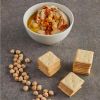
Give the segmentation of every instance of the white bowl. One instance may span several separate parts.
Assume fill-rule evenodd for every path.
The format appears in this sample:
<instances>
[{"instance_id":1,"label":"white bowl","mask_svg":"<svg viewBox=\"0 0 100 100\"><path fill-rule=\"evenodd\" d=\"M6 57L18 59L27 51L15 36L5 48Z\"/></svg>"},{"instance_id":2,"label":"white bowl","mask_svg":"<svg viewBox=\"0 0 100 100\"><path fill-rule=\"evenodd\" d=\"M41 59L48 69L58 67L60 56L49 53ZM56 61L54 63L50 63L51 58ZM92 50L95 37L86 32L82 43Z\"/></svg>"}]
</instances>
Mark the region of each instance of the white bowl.
<instances>
[{"instance_id":1,"label":"white bowl","mask_svg":"<svg viewBox=\"0 0 100 100\"><path fill-rule=\"evenodd\" d=\"M40 3L33 6L28 9L25 13L23 18L23 22L26 30L30 37L36 41L40 43L46 44L47 45L51 45L57 43L61 41L66 37L67 37L67 36L71 30L74 22L74 18L73 14L70 10L70 9L63 5L57 3L51 2L43 2L45 3ZM29 18L33 13L44 5L47 5L45 4L50 5L55 5L56 6L61 10L68 16L70 21L70 25L69 28L68 28L64 31L56 34L50 35L42 35L34 32L30 30L27 26L27 22Z\"/></svg>"}]
</instances>

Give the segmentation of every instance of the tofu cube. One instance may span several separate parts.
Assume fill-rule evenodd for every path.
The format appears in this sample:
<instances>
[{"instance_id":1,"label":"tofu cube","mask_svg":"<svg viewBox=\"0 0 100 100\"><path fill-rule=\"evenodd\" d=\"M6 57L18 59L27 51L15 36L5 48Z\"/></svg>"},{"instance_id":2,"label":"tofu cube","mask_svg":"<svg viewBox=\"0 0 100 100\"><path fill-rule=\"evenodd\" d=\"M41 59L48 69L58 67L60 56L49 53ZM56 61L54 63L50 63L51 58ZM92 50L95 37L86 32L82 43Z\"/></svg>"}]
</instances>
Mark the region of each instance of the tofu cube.
<instances>
[{"instance_id":1,"label":"tofu cube","mask_svg":"<svg viewBox=\"0 0 100 100\"><path fill-rule=\"evenodd\" d=\"M38 63L38 67L40 70L41 71L46 75L49 77L50 77L56 73L60 68L61 67L60 60L55 54L50 51L49 51L43 55L42 56L38 58L38 62L36 63Z\"/></svg>"},{"instance_id":2,"label":"tofu cube","mask_svg":"<svg viewBox=\"0 0 100 100\"><path fill-rule=\"evenodd\" d=\"M67 95L71 97L73 95L81 88L84 82L85 81L78 76L72 72L71 72L61 80L58 86L58 88L62 91Z\"/></svg>"}]
</instances>

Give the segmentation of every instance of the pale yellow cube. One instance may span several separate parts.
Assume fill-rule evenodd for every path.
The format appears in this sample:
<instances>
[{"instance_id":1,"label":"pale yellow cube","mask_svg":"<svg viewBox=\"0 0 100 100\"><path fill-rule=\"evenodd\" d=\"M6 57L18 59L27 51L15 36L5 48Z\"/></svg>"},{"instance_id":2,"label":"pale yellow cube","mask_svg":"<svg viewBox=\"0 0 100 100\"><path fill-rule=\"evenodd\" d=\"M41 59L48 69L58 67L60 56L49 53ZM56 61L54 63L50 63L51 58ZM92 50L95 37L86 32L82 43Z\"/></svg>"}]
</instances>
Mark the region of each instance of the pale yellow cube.
<instances>
[{"instance_id":1,"label":"pale yellow cube","mask_svg":"<svg viewBox=\"0 0 100 100\"><path fill-rule=\"evenodd\" d=\"M76 73L71 72L63 78L60 82L58 86L58 88L66 94L66 95L71 96L75 94L82 86L84 82L84 80L75 74Z\"/></svg>"},{"instance_id":2,"label":"pale yellow cube","mask_svg":"<svg viewBox=\"0 0 100 100\"><path fill-rule=\"evenodd\" d=\"M92 65L94 52L93 51L81 50L83 49L78 49L76 55L73 65L73 72L81 74L89 74L91 73L89 73ZM81 72L77 70L76 72L76 69L81 69ZM84 70L85 68L86 70L85 72ZM84 72L82 73L82 69Z\"/></svg>"},{"instance_id":3,"label":"pale yellow cube","mask_svg":"<svg viewBox=\"0 0 100 100\"><path fill-rule=\"evenodd\" d=\"M60 68L61 67L60 60L55 54L50 51L49 51L43 55L42 56L38 58L38 68L46 75L50 77L51 76L55 74Z\"/></svg>"}]
</instances>

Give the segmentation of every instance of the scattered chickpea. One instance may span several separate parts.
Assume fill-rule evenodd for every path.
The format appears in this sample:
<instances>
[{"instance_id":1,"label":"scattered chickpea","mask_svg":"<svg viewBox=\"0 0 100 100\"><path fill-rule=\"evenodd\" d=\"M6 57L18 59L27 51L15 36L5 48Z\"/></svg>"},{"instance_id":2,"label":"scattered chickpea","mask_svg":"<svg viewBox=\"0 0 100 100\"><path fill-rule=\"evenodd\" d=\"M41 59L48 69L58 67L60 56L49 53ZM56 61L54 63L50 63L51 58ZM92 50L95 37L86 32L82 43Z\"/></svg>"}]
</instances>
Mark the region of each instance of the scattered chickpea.
<instances>
[{"instance_id":1,"label":"scattered chickpea","mask_svg":"<svg viewBox=\"0 0 100 100\"><path fill-rule=\"evenodd\" d=\"M50 90L49 91L49 95L52 96L54 95L54 91Z\"/></svg>"},{"instance_id":2,"label":"scattered chickpea","mask_svg":"<svg viewBox=\"0 0 100 100\"><path fill-rule=\"evenodd\" d=\"M13 73L13 77L18 77L18 74L17 73Z\"/></svg>"},{"instance_id":3,"label":"scattered chickpea","mask_svg":"<svg viewBox=\"0 0 100 100\"><path fill-rule=\"evenodd\" d=\"M25 58L25 62L28 63L30 62L30 59L29 58Z\"/></svg>"},{"instance_id":4,"label":"scattered chickpea","mask_svg":"<svg viewBox=\"0 0 100 100\"><path fill-rule=\"evenodd\" d=\"M23 85L23 89L24 91L28 91L29 89L29 87L25 85L24 87Z\"/></svg>"},{"instance_id":5,"label":"scattered chickpea","mask_svg":"<svg viewBox=\"0 0 100 100\"><path fill-rule=\"evenodd\" d=\"M35 91L37 88L37 86L32 86L32 90Z\"/></svg>"},{"instance_id":6,"label":"scattered chickpea","mask_svg":"<svg viewBox=\"0 0 100 100\"><path fill-rule=\"evenodd\" d=\"M16 67L21 68L21 65L19 64L16 65L18 66Z\"/></svg>"},{"instance_id":7,"label":"scattered chickpea","mask_svg":"<svg viewBox=\"0 0 100 100\"><path fill-rule=\"evenodd\" d=\"M20 50L16 50L16 54L20 54L22 52Z\"/></svg>"},{"instance_id":8,"label":"scattered chickpea","mask_svg":"<svg viewBox=\"0 0 100 100\"><path fill-rule=\"evenodd\" d=\"M21 65L22 68L26 68L26 65L24 64Z\"/></svg>"},{"instance_id":9,"label":"scattered chickpea","mask_svg":"<svg viewBox=\"0 0 100 100\"><path fill-rule=\"evenodd\" d=\"M33 91L33 94L37 96L39 94L38 91Z\"/></svg>"},{"instance_id":10,"label":"scattered chickpea","mask_svg":"<svg viewBox=\"0 0 100 100\"><path fill-rule=\"evenodd\" d=\"M26 85L30 86L32 84L30 83L32 82L28 81L27 80Z\"/></svg>"},{"instance_id":11,"label":"scattered chickpea","mask_svg":"<svg viewBox=\"0 0 100 100\"><path fill-rule=\"evenodd\" d=\"M14 58L13 61L16 62L17 60L17 58Z\"/></svg>"},{"instance_id":12,"label":"scattered chickpea","mask_svg":"<svg viewBox=\"0 0 100 100\"><path fill-rule=\"evenodd\" d=\"M41 94L40 94L36 97L41 98L44 96Z\"/></svg>"},{"instance_id":13,"label":"scattered chickpea","mask_svg":"<svg viewBox=\"0 0 100 100\"><path fill-rule=\"evenodd\" d=\"M38 84L35 80L33 83L32 81L32 85L35 86Z\"/></svg>"},{"instance_id":14,"label":"scattered chickpea","mask_svg":"<svg viewBox=\"0 0 100 100\"><path fill-rule=\"evenodd\" d=\"M15 81L18 81L20 79L18 77L14 77Z\"/></svg>"},{"instance_id":15,"label":"scattered chickpea","mask_svg":"<svg viewBox=\"0 0 100 100\"><path fill-rule=\"evenodd\" d=\"M16 71L18 71L18 67L16 67L12 68Z\"/></svg>"},{"instance_id":16,"label":"scattered chickpea","mask_svg":"<svg viewBox=\"0 0 100 100\"><path fill-rule=\"evenodd\" d=\"M28 80L29 78L28 74L27 76L26 74L24 77L25 80Z\"/></svg>"},{"instance_id":17,"label":"scattered chickpea","mask_svg":"<svg viewBox=\"0 0 100 100\"><path fill-rule=\"evenodd\" d=\"M42 97L41 100L48 100L44 97Z\"/></svg>"},{"instance_id":18,"label":"scattered chickpea","mask_svg":"<svg viewBox=\"0 0 100 100\"><path fill-rule=\"evenodd\" d=\"M20 68L19 71L22 72L23 72L23 68Z\"/></svg>"},{"instance_id":19,"label":"scattered chickpea","mask_svg":"<svg viewBox=\"0 0 100 100\"><path fill-rule=\"evenodd\" d=\"M10 64L9 67L11 70L13 68L13 64Z\"/></svg>"},{"instance_id":20,"label":"scattered chickpea","mask_svg":"<svg viewBox=\"0 0 100 100\"><path fill-rule=\"evenodd\" d=\"M27 74L28 73L24 72L23 71L22 76L26 76Z\"/></svg>"},{"instance_id":21,"label":"scattered chickpea","mask_svg":"<svg viewBox=\"0 0 100 100\"><path fill-rule=\"evenodd\" d=\"M16 54L15 53L14 58L17 58L17 60L19 56L20 55Z\"/></svg>"},{"instance_id":22,"label":"scattered chickpea","mask_svg":"<svg viewBox=\"0 0 100 100\"><path fill-rule=\"evenodd\" d=\"M37 85L37 89L38 91L42 90L42 85Z\"/></svg>"},{"instance_id":23,"label":"scattered chickpea","mask_svg":"<svg viewBox=\"0 0 100 100\"><path fill-rule=\"evenodd\" d=\"M26 84L27 81L26 80L22 80L22 83L25 84Z\"/></svg>"},{"instance_id":24,"label":"scattered chickpea","mask_svg":"<svg viewBox=\"0 0 100 100\"><path fill-rule=\"evenodd\" d=\"M44 89L43 92L43 93L48 92L48 89Z\"/></svg>"},{"instance_id":25,"label":"scattered chickpea","mask_svg":"<svg viewBox=\"0 0 100 100\"><path fill-rule=\"evenodd\" d=\"M23 81L23 77L21 75L19 78L19 81Z\"/></svg>"},{"instance_id":26,"label":"scattered chickpea","mask_svg":"<svg viewBox=\"0 0 100 100\"><path fill-rule=\"evenodd\" d=\"M44 97L48 97L50 95L46 92L44 93L43 94Z\"/></svg>"},{"instance_id":27,"label":"scattered chickpea","mask_svg":"<svg viewBox=\"0 0 100 100\"><path fill-rule=\"evenodd\" d=\"M21 60L22 62L23 58L23 54L19 54L19 60Z\"/></svg>"},{"instance_id":28,"label":"scattered chickpea","mask_svg":"<svg viewBox=\"0 0 100 100\"><path fill-rule=\"evenodd\" d=\"M10 73L14 73L15 72L12 68L10 71Z\"/></svg>"},{"instance_id":29,"label":"scattered chickpea","mask_svg":"<svg viewBox=\"0 0 100 100\"><path fill-rule=\"evenodd\" d=\"M14 54L16 52L14 51L16 50L12 49L11 48L10 53Z\"/></svg>"}]
</instances>

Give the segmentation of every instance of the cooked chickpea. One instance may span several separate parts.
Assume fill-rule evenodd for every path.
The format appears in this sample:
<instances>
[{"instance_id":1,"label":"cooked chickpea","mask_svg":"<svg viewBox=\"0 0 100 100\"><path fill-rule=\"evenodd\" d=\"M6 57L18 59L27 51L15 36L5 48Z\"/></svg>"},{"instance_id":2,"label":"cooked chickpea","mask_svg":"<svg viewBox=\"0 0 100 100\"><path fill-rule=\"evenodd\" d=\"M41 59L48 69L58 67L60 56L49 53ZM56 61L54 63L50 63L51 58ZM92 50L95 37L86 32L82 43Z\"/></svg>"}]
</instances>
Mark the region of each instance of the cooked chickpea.
<instances>
[{"instance_id":1,"label":"cooked chickpea","mask_svg":"<svg viewBox=\"0 0 100 100\"><path fill-rule=\"evenodd\" d=\"M43 94L44 97L48 97L50 95L46 92L44 93Z\"/></svg>"},{"instance_id":2,"label":"cooked chickpea","mask_svg":"<svg viewBox=\"0 0 100 100\"><path fill-rule=\"evenodd\" d=\"M22 68L26 68L26 65L24 64L21 65Z\"/></svg>"},{"instance_id":3,"label":"cooked chickpea","mask_svg":"<svg viewBox=\"0 0 100 100\"><path fill-rule=\"evenodd\" d=\"M52 96L54 95L54 91L53 90L49 90L49 95Z\"/></svg>"},{"instance_id":4,"label":"cooked chickpea","mask_svg":"<svg viewBox=\"0 0 100 100\"><path fill-rule=\"evenodd\" d=\"M33 94L37 96L39 94L38 91L33 91Z\"/></svg>"},{"instance_id":5,"label":"cooked chickpea","mask_svg":"<svg viewBox=\"0 0 100 100\"><path fill-rule=\"evenodd\" d=\"M23 85L23 89L24 91L28 91L29 89L29 87L25 85L24 87Z\"/></svg>"},{"instance_id":6,"label":"cooked chickpea","mask_svg":"<svg viewBox=\"0 0 100 100\"><path fill-rule=\"evenodd\" d=\"M23 72L23 68L20 68L19 71L22 72Z\"/></svg>"},{"instance_id":7,"label":"cooked chickpea","mask_svg":"<svg viewBox=\"0 0 100 100\"><path fill-rule=\"evenodd\" d=\"M19 78L19 81L23 81L23 77L21 75Z\"/></svg>"},{"instance_id":8,"label":"cooked chickpea","mask_svg":"<svg viewBox=\"0 0 100 100\"><path fill-rule=\"evenodd\" d=\"M31 82L29 81L27 81L26 84L27 85L29 86L30 84L31 86Z\"/></svg>"},{"instance_id":9,"label":"cooked chickpea","mask_svg":"<svg viewBox=\"0 0 100 100\"><path fill-rule=\"evenodd\" d=\"M24 77L25 80L28 80L29 78L28 74L27 76L26 74Z\"/></svg>"},{"instance_id":10,"label":"cooked chickpea","mask_svg":"<svg viewBox=\"0 0 100 100\"><path fill-rule=\"evenodd\" d=\"M11 48L10 53L14 54L16 52L14 51L16 50L12 49Z\"/></svg>"},{"instance_id":11,"label":"cooked chickpea","mask_svg":"<svg viewBox=\"0 0 100 100\"><path fill-rule=\"evenodd\" d=\"M28 63L30 62L30 59L29 58L25 58L25 62Z\"/></svg>"},{"instance_id":12,"label":"cooked chickpea","mask_svg":"<svg viewBox=\"0 0 100 100\"><path fill-rule=\"evenodd\" d=\"M37 89L38 91L42 90L42 85L37 85Z\"/></svg>"},{"instance_id":13,"label":"cooked chickpea","mask_svg":"<svg viewBox=\"0 0 100 100\"><path fill-rule=\"evenodd\" d=\"M32 86L32 90L35 91L37 88L37 86Z\"/></svg>"},{"instance_id":14,"label":"cooked chickpea","mask_svg":"<svg viewBox=\"0 0 100 100\"><path fill-rule=\"evenodd\" d=\"M14 67L13 64L10 64L9 67L11 69Z\"/></svg>"},{"instance_id":15,"label":"cooked chickpea","mask_svg":"<svg viewBox=\"0 0 100 100\"><path fill-rule=\"evenodd\" d=\"M32 85L35 86L38 84L35 80L33 83L32 81Z\"/></svg>"},{"instance_id":16,"label":"cooked chickpea","mask_svg":"<svg viewBox=\"0 0 100 100\"><path fill-rule=\"evenodd\" d=\"M20 54L22 52L20 50L16 50L16 54Z\"/></svg>"},{"instance_id":17,"label":"cooked chickpea","mask_svg":"<svg viewBox=\"0 0 100 100\"><path fill-rule=\"evenodd\" d=\"M10 71L10 73L14 73L15 72L12 68Z\"/></svg>"}]
</instances>

